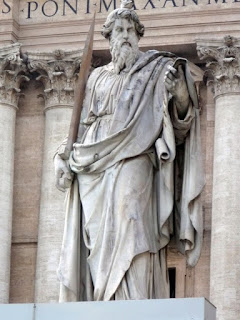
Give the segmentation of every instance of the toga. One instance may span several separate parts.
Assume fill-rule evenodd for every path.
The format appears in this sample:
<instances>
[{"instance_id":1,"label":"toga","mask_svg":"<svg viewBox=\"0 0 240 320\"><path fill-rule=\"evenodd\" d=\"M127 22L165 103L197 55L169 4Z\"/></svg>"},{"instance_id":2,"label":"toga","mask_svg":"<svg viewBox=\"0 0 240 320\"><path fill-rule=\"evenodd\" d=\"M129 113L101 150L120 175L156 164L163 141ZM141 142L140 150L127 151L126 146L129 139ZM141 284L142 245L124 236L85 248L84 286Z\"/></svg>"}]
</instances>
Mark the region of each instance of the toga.
<instances>
[{"instance_id":1,"label":"toga","mask_svg":"<svg viewBox=\"0 0 240 320\"><path fill-rule=\"evenodd\" d=\"M168 65L173 65L175 58L173 54L151 50L146 53L142 53L129 72L114 73L112 63L95 69L88 79L78 139L73 148L69 162L70 168L75 174L75 179L67 195L66 204L67 208L63 240L58 275L61 284L60 301L162 298L168 298L168 281L166 263L166 248L171 236L175 231L179 250L186 254L189 265L194 266L199 258L202 240L202 211L200 195L204 184L203 172L201 158L199 112L194 84L186 64L185 75L191 101L185 119L179 119L177 109L173 99L164 86L164 78Z\"/></svg>"}]
</instances>

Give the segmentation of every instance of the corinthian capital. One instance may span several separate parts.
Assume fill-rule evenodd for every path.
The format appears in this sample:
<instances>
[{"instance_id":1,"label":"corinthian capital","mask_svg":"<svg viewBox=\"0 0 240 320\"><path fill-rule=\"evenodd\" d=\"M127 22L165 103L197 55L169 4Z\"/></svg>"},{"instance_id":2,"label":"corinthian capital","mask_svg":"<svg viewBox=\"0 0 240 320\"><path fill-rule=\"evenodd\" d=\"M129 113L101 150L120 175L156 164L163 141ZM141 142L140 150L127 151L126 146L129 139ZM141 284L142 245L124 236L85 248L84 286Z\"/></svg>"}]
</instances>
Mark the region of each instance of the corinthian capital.
<instances>
[{"instance_id":1,"label":"corinthian capital","mask_svg":"<svg viewBox=\"0 0 240 320\"><path fill-rule=\"evenodd\" d=\"M222 41L214 40L208 40L207 42L203 40L197 40L197 48L198 54L201 60L206 60L206 65L208 69L206 73L207 78L209 83L213 83L214 87L215 96L228 93L240 93L240 45L239 40L231 36L226 36Z\"/></svg>"},{"instance_id":2,"label":"corinthian capital","mask_svg":"<svg viewBox=\"0 0 240 320\"><path fill-rule=\"evenodd\" d=\"M0 102L16 107L17 107L18 101L20 95L21 89L20 91L20 86L23 81L29 81L29 79L26 75L26 66L20 56L20 43L15 44L6 46L0 48Z\"/></svg>"},{"instance_id":3,"label":"corinthian capital","mask_svg":"<svg viewBox=\"0 0 240 320\"><path fill-rule=\"evenodd\" d=\"M74 100L74 92L75 82L77 78L77 73L79 69L82 55L82 51L78 50L70 50L66 51L60 50L56 50L53 52L27 52L26 54L28 57L28 67L31 73L36 72L38 75L37 80L41 81L44 87L44 92L43 96L45 100L45 109L62 106L73 106Z\"/></svg>"}]
</instances>

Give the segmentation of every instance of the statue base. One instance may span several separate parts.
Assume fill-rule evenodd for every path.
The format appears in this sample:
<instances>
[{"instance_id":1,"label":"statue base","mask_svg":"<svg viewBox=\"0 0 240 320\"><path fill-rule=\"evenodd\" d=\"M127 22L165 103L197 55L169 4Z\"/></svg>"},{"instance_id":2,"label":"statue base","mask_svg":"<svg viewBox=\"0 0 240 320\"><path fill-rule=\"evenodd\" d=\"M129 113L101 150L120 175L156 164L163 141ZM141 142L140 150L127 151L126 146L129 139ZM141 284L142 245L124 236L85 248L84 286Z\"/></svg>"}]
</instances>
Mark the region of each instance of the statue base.
<instances>
[{"instance_id":1,"label":"statue base","mask_svg":"<svg viewBox=\"0 0 240 320\"><path fill-rule=\"evenodd\" d=\"M51 320L55 319L60 320L80 320L78 319L91 320L102 319L106 320L110 319L119 320L131 320L135 319L140 320L191 320L195 319L200 320L216 320L216 309L210 302L203 298L184 298L182 299L170 299L152 300L120 301L98 302L78 302L57 304L53 303L27 304L12 304L0 305L0 319L9 320L15 319L18 320Z\"/></svg>"}]
</instances>

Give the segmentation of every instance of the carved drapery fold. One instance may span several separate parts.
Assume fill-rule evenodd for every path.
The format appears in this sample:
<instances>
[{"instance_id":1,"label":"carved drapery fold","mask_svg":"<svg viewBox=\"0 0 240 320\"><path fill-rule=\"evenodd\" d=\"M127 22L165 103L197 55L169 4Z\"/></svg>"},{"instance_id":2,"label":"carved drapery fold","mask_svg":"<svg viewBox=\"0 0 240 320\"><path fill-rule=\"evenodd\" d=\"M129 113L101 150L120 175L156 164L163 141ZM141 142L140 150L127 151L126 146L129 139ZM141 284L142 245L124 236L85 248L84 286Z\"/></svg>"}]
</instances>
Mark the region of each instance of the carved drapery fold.
<instances>
[{"instance_id":1,"label":"carved drapery fold","mask_svg":"<svg viewBox=\"0 0 240 320\"><path fill-rule=\"evenodd\" d=\"M45 109L62 106L73 106L74 100L74 92L75 82L77 78L77 74L79 70L81 61L82 51L80 50L69 50L65 51L61 50L55 50L55 51L46 53L42 52L27 52L26 54L28 58L28 67L31 73L37 72L37 80L41 81L44 87L43 97L45 100Z\"/></svg>"},{"instance_id":2,"label":"carved drapery fold","mask_svg":"<svg viewBox=\"0 0 240 320\"><path fill-rule=\"evenodd\" d=\"M209 84L213 84L214 91L215 97L222 94L231 93L240 93L240 45L239 40L233 37L228 35L221 42L214 40L208 40L206 45L204 45L204 40L197 40L197 49L200 60L206 60L206 67L208 68L205 75Z\"/></svg>"}]
</instances>

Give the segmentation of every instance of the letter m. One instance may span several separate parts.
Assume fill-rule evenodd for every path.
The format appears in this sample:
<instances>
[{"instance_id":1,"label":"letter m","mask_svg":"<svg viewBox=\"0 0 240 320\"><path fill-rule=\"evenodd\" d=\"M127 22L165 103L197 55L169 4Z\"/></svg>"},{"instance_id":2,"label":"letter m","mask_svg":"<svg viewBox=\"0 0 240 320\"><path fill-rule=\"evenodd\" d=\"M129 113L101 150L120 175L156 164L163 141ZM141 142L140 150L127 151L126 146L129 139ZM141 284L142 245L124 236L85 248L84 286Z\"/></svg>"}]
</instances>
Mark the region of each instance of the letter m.
<instances>
[{"instance_id":1,"label":"letter m","mask_svg":"<svg viewBox=\"0 0 240 320\"><path fill-rule=\"evenodd\" d=\"M104 6L106 11L108 12L113 2L113 4L114 8L112 9L116 9L116 0L111 0L109 4L106 3L105 0L100 0L100 8L99 13L102 13L102 7Z\"/></svg>"},{"instance_id":2,"label":"letter m","mask_svg":"<svg viewBox=\"0 0 240 320\"><path fill-rule=\"evenodd\" d=\"M219 2L221 2L221 0L214 0L216 4ZM211 0L208 0L208 4L211 4ZM226 3L226 0L222 0L222 3Z\"/></svg>"}]
</instances>

